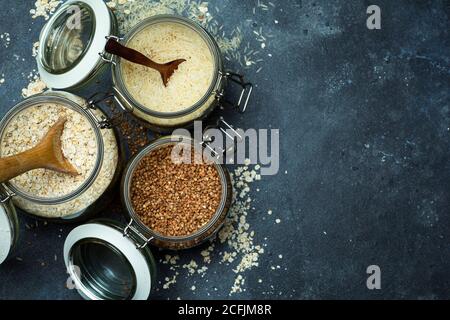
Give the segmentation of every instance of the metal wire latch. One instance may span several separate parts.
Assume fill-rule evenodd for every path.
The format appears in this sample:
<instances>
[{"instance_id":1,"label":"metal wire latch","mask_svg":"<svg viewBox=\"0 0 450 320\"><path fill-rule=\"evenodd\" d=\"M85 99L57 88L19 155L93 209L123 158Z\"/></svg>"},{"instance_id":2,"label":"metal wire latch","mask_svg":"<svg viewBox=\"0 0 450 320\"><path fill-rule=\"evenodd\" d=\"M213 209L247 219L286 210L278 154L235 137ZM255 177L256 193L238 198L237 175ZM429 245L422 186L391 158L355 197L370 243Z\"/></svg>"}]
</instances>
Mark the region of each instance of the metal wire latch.
<instances>
[{"instance_id":1,"label":"metal wire latch","mask_svg":"<svg viewBox=\"0 0 450 320\"><path fill-rule=\"evenodd\" d=\"M251 96L253 91L253 84L245 81L244 76L236 73L230 72L223 73L219 72L220 77L221 77L220 81L229 80L233 83L239 85L242 89L237 103L234 103L224 98L225 94L225 90L224 89L219 92L216 92L216 98L224 104L229 106L235 109L240 113L245 113Z\"/></svg>"},{"instance_id":2,"label":"metal wire latch","mask_svg":"<svg viewBox=\"0 0 450 320\"><path fill-rule=\"evenodd\" d=\"M133 239L132 239L130 234L130 230L141 239L141 240L145 243L141 244L136 243L136 248L142 250L140 249L144 249L154 238L155 237L147 238L134 227L133 224L134 220L131 220L130 222L125 228L123 232L123 236L128 238L132 240L135 240Z\"/></svg>"},{"instance_id":3,"label":"metal wire latch","mask_svg":"<svg viewBox=\"0 0 450 320\"><path fill-rule=\"evenodd\" d=\"M7 191L9 190L4 190L4 194L2 193L0 193L0 203L5 203L11 199L11 198L15 196L15 194L11 192Z\"/></svg>"},{"instance_id":4,"label":"metal wire latch","mask_svg":"<svg viewBox=\"0 0 450 320\"><path fill-rule=\"evenodd\" d=\"M113 55L108 54L105 52L99 52L98 54L104 62L112 64L116 67L116 63L113 59ZM112 35L108 35L110 36L105 36L105 39L109 40L110 39L116 40L118 42L122 41L124 39L121 37L116 36Z\"/></svg>"},{"instance_id":5,"label":"metal wire latch","mask_svg":"<svg viewBox=\"0 0 450 320\"><path fill-rule=\"evenodd\" d=\"M131 112L127 109L126 109L116 95L112 93L97 93L88 98L87 105L83 106L84 110L88 112L96 121L100 129L110 129L116 126L124 120L125 114ZM97 109L96 105L109 99L113 99L119 106L123 110L118 117L116 116L109 119L104 116L100 119L91 111ZM95 98L100 95L100 98Z\"/></svg>"},{"instance_id":6,"label":"metal wire latch","mask_svg":"<svg viewBox=\"0 0 450 320\"><path fill-rule=\"evenodd\" d=\"M230 124L225 121L223 117L220 117L216 123L217 124L206 127L203 136L203 141L199 143L204 147L208 149L215 158L219 160L221 157L229 151L234 149L238 142L242 142L243 138ZM220 148L219 152L214 149L211 144L215 139L207 134L208 129L218 129L224 134L225 134L226 138L232 141L233 145L228 148ZM225 143L226 146L226 140Z\"/></svg>"}]
</instances>

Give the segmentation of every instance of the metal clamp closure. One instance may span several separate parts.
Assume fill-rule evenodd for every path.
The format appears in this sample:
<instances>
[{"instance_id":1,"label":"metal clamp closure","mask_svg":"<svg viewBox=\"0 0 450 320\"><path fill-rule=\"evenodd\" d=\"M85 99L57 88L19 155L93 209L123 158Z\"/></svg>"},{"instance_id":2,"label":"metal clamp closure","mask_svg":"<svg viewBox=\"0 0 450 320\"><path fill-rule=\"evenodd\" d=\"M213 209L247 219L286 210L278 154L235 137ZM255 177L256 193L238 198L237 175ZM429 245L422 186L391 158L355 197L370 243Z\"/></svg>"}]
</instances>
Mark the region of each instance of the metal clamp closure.
<instances>
[{"instance_id":1,"label":"metal clamp closure","mask_svg":"<svg viewBox=\"0 0 450 320\"><path fill-rule=\"evenodd\" d=\"M9 190L4 190L4 194L0 194L0 203L2 203L2 204L7 202L15 196L16 194L13 193L8 191Z\"/></svg>"},{"instance_id":2,"label":"metal clamp closure","mask_svg":"<svg viewBox=\"0 0 450 320\"><path fill-rule=\"evenodd\" d=\"M224 104L230 106L235 109L240 113L245 113L251 96L253 91L253 84L245 81L244 76L236 73L230 72L223 73L219 72L220 79L219 82L220 83L225 80L229 80L233 83L241 87L241 92L237 103L232 102L228 100L224 99L224 90L216 91L216 98Z\"/></svg>"},{"instance_id":3,"label":"metal clamp closure","mask_svg":"<svg viewBox=\"0 0 450 320\"><path fill-rule=\"evenodd\" d=\"M98 53L101 58L104 62L112 64L115 66L117 65L115 61L113 60L113 56L103 51ZM116 36L112 35L108 35L110 36L105 36L105 39L110 40L108 39L112 39L118 41L118 42L123 40L123 38L121 37Z\"/></svg>"},{"instance_id":4,"label":"metal clamp closure","mask_svg":"<svg viewBox=\"0 0 450 320\"><path fill-rule=\"evenodd\" d=\"M104 52L100 52L98 53L102 60L107 63L111 64L115 66L118 64L113 60L112 55L108 55L108 54Z\"/></svg>"},{"instance_id":5,"label":"metal clamp closure","mask_svg":"<svg viewBox=\"0 0 450 320\"><path fill-rule=\"evenodd\" d=\"M233 128L229 123L225 121L223 117L220 117L214 126L213 125L206 127L203 136L203 141L199 143L205 148L207 148L218 161L223 155L232 150L236 150L235 145L236 147L237 143L242 141L243 139L242 135ZM227 139L232 141L233 145L227 148L222 148L218 151L211 146L211 144L215 139L207 134L209 129L218 129L225 135Z\"/></svg>"},{"instance_id":6,"label":"metal clamp closure","mask_svg":"<svg viewBox=\"0 0 450 320\"><path fill-rule=\"evenodd\" d=\"M94 118L98 125L99 129L110 129L116 126L123 121L124 117L125 117L125 113L129 113L128 109L126 109L118 98L112 93L96 93L89 98L86 105L82 107L86 111ZM96 104L112 99L115 99L114 100L119 106L123 110L118 117L116 116L109 119L104 116L100 119L91 111L97 109ZM100 98L96 98L96 97L100 95Z\"/></svg>"},{"instance_id":7,"label":"metal clamp closure","mask_svg":"<svg viewBox=\"0 0 450 320\"><path fill-rule=\"evenodd\" d=\"M154 238L155 237L147 238L134 227L133 224L134 220L132 219L128 225L125 228L123 232L123 236L128 238L132 240L136 240L132 238L130 232L131 231L143 241L143 243L141 244L136 243L136 248L140 250L145 248Z\"/></svg>"}]
</instances>

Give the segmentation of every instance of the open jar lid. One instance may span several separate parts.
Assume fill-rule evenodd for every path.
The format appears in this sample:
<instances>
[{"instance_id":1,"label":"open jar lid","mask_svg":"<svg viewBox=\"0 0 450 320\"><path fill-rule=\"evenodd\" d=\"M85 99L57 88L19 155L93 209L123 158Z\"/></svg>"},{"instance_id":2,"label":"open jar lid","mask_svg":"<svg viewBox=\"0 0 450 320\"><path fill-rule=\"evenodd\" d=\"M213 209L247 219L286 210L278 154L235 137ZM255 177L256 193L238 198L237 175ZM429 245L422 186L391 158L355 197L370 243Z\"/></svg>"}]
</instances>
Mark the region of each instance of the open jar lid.
<instances>
[{"instance_id":1,"label":"open jar lid","mask_svg":"<svg viewBox=\"0 0 450 320\"><path fill-rule=\"evenodd\" d=\"M98 68L102 61L99 53L103 53L107 39L105 37L113 34L113 18L107 6L103 1L93 0L70 0L59 8L41 31L39 50L37 56L38 69L42 79L51 89L63 89L77 86L87 81Z\"/></svg>"},{"instance_id":2,"label":"open jar lid","mask_svg":"<svg viewBox=\"0 0 450 320\"><path fill-rule=\"evenodd\" d=\"M155 274L155 263L152 255L148 247L137 245L137 240L127 234L127 227L116 222L108 220L99 220L75 228L67 237L64 246L64 260L74 286L83 298L89 300L145 300L149 297Z\"/></svg>"},{"instance_id":3,"label":"open jar lid","mask_svg":"<svg viewBox=\"0 0 450 320\"><path fill-rule=\"evenodd\" d=\"M15 208L10 202L10 196L0 185L0 265L7 259L15 245L17 241L19 229L18 224L18 220Z\"/></svg>"}]
</instances>

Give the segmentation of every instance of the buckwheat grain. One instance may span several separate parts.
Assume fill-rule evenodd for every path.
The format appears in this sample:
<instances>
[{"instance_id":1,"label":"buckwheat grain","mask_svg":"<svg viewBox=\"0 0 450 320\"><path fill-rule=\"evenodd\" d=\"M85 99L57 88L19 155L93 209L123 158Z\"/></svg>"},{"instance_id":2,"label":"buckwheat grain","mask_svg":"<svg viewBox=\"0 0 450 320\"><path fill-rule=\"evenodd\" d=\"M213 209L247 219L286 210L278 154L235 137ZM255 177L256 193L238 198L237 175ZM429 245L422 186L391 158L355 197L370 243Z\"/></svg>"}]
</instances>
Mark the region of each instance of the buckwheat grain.
<instances>
[{"instance_id":1,"label":"buckwheat grain","mask_svg":"<svg viewBox=\"0 0 450 320\"><path fill-rule=\"evenodd\" d=\"M168 146L153 151L143 158L136 168L131 184L131 199L135 211L143 223L147 225L150 229L164 236L187 236L193 234L207 224L212 218L217 210L221 200L221 181L217 170L213 164L176 164L172 162L171 156L172 146Z\"/></svg>"}]
</instances>

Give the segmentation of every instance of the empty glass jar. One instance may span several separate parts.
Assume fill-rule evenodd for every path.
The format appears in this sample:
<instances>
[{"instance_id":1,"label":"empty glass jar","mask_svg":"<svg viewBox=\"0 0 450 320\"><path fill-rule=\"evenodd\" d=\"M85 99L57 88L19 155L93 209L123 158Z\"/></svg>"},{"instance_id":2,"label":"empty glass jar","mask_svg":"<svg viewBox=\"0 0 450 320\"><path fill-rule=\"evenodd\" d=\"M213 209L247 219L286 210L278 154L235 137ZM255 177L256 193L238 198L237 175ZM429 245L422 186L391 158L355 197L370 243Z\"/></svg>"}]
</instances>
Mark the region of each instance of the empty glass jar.
<instances>
[{"instance_id":1,"label":"empty glass jar","mask_svg":"<svg viewBox=\"0 0 450 320\"><path fill-rule=\"evenodd\" d=\"M132 234L123 235L126 226L111 220L97 220L80 226L71 231L66 240L64 246L64 259L70 277L71 283L84 299L91 300L144 300L148 298L155 280L156 268L155 262L149 248L138 244L143 240Z\"/></svg>"}]
</instances>

